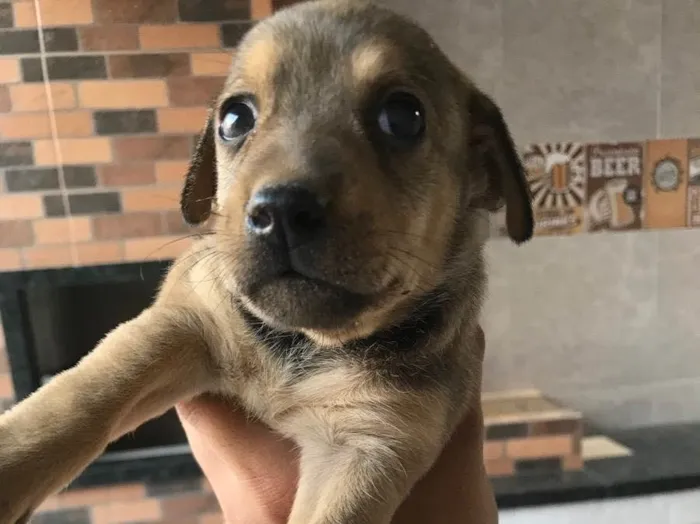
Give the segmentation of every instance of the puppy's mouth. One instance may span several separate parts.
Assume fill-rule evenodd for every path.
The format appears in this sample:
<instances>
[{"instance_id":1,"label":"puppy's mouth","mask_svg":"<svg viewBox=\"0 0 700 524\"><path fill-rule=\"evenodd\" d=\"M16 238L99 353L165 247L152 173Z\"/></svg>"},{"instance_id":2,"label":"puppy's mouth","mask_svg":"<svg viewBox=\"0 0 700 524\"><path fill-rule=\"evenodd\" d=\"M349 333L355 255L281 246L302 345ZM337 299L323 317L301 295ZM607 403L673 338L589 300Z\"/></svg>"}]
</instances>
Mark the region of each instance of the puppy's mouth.
<instances>
[{"instance_id":1,"label":"puppy's mouth","mask_svg":"<svg viewBox=\"0 0 700 524\"><path fill-rule=\"evenodd\" d=\"M346 329L365 311L379 306L399 285L398 280L392 282L378 290L358 289L294 267L290 265L247 284L243 290L244 294L253 306L271 320L283 327L291 329L326 330Z\"/></svg>"}]
</instances>

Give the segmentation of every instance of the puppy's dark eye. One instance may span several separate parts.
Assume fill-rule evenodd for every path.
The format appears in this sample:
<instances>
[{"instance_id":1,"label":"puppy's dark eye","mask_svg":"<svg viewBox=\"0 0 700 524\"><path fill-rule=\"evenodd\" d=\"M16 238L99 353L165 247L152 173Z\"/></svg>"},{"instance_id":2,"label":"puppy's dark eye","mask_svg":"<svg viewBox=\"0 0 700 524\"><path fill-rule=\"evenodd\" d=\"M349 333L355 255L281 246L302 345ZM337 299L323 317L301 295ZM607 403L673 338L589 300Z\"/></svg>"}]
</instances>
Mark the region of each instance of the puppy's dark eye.
<instances>
[{"instance_id":1,"label":"puppy's dark eye","mask_svg":"<svg viewBox=\"0 0 700 524\"><path fill-rule=\"evenodd\" d=\"M379 129L385 134L404 142L410 142L419 139L423 134L425 127L424 110L422 104L414 95L404 92L395 92L388 95L380 106L379 111L377 116Z\"/></svg>"},{"instance_id":2,"label":"puppy's dark eye","mask_svg":"<svg viewBox=\"0 0 700 524\"><path fill-rule=\"evenodd\" d=\"M231 141L245 136L255 127L256 119L256 112L251 102L244 100L234 100L224 107L219 128L219 133L222 139L226 141Z\"/></svg>"}]
</instances>

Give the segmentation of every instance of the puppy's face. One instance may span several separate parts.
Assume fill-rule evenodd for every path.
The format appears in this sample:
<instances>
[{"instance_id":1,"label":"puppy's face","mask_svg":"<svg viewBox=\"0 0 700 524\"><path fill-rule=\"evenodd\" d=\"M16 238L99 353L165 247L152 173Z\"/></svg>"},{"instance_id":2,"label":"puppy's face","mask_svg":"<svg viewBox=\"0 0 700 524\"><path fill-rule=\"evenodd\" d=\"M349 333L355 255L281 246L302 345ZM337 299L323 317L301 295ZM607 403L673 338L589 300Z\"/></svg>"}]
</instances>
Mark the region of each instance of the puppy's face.
<instances>
[{"instance_id":1,"label":"puppy's face","mask_svg":"<svg viewBox=\"0 0 700 524\"><path fill-rule=\"evenodd\" d=\"M455 262L478 256L482 241L476 233L479 209L496 209L506 203L510 236L519 243L530 238L532 219L524 176L505 125L497 107L460 75L423 30L393 13L369 4L327 0L294 6L260 23L249 32L236 53L229 78L204 131L183 191L182 210L189 223L200 223L213 215L218 255L227 258L228 276L250 311L273 325L335 340L367 335L389 321L396 312L454 275Z\"/></svg>"}]
</instances>

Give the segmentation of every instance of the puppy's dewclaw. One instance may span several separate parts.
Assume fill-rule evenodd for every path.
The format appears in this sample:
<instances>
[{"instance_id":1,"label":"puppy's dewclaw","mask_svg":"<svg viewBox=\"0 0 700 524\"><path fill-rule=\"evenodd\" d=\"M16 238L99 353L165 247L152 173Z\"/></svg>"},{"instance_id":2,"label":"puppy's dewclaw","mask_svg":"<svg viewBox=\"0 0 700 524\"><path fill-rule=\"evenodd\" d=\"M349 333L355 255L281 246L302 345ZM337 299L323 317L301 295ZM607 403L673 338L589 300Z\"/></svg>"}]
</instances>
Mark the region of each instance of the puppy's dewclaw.
<instances>
[{"instance_id":1,"label":"puppy's dewclaw","mask_svg":"<svg viewBox=\"0 0 700 524\"><path fill-rule=\"evenodd\" d=\"M483 215L506 206L508 234L519 244L532 235L530 196L508 128L497 105L454 67L423 29L388 10L366 2L321 0L296 5L256 24L245 36L232 62L231 74L211 111L184 182L180 209L189 224L207 224L211 230L173 264L153 305L139 316L115 329L85 358L0 417L0 524L16 524L37 508L45 498L69 484L113 440L182 401L205 392L224 394L298 445L301 451L300 481L289 524L388 524L414 484L428 471L460 420L474 421L466 477L474 495L467 498L474 524L495 523L493 498L481 464L481 415L479 404L483 343L478 323L486 282L483 258Z\"/></svg>"}]
</instances>

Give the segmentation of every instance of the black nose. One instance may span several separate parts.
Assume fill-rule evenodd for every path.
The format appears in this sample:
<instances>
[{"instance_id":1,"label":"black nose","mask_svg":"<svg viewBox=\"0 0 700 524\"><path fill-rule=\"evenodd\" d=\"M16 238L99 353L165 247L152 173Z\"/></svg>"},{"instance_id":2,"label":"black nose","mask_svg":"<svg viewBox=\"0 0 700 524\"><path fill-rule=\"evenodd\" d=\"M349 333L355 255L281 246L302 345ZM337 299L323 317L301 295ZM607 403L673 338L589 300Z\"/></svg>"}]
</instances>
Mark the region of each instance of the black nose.
<instances>
[{"instance_id":1,"label":"black nose","mask_svg":"<svg viewBox=\"0 0 700 524\"><path fill-rule=\"evenodd\" d=\"M325 207L320 201L317 195L308 189L299 186L288 185L265 188L257 192L250 201L247 210L247 220L250 233L263 238L268 241L277 241L286 243L288 248L292 248L315 238L324 228L326 224Z\"/></svg>"}]
</instances>

